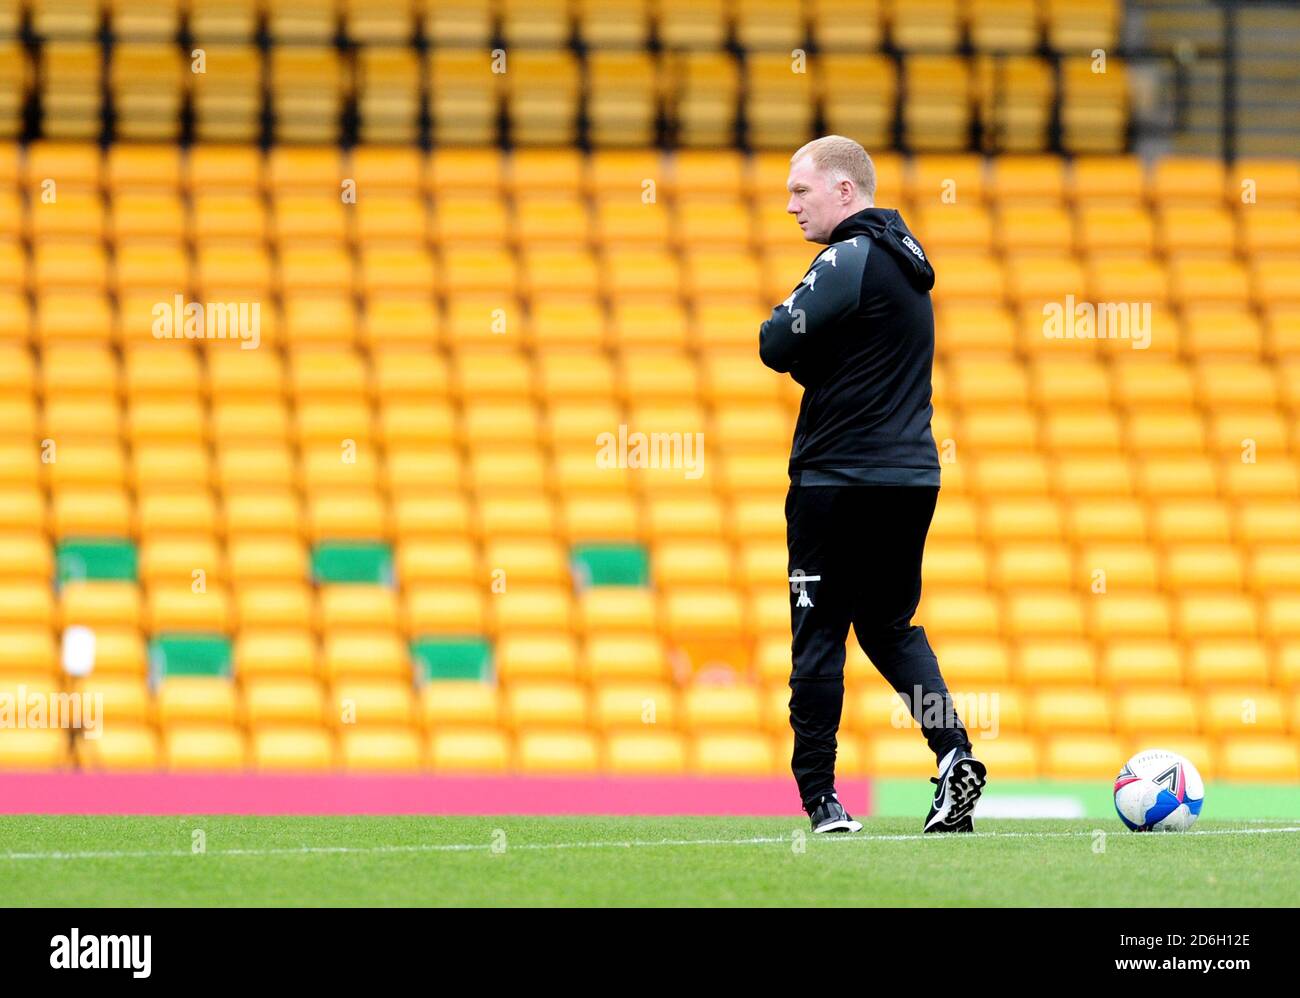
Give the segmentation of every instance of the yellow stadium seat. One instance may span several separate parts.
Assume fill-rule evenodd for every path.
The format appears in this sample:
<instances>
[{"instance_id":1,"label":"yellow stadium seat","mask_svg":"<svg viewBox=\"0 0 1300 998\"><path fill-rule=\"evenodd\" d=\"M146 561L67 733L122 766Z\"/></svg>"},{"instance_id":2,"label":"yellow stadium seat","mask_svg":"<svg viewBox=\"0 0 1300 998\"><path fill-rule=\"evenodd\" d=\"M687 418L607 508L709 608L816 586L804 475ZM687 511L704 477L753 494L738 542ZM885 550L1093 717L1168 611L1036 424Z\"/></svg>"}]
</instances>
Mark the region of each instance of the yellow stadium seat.
<instances>
[{"instance_id":1,"label":"yellow stadium seat","mask_svg":"<svg viewBox=\"0 0 1300 998\"><path fill-rule=\"evenodd\" d=\"M658 68L648 53L641 51L619 51L596 47L589 50L587 63L590 82L587 110L592 137L599 145L644 145L652 141L658 86ZM644 30L644 9L639 22L632 18L619 18L619 8L604 4L594 4L591 11L613 16L608 23L624 30Z\"/></svg>"},{"instance_id":2,"label":"yellow stadium seat","mask_svg":"<svg viewBox=\"0 0 1300 998\"><path fill-rule=\"evenodd\" d=\"M384 727L364 728L343 728L339 735L339 756L343 770L350 772L414 772L422 768L424 759L421 739L414 729L399 727Z\"/></svg>"},{"instance_id":3,"label":"yellow stadium seat","mask_svg":"<svg viewBox=\"0 0 1300 998\"><path fill-rule=\"evenodd\" d=\"M1117 57L1107 55L1103 48L1104 72L1098 71L1098 56L1065 57L1061 62L1061 90L1063 143L1068 150L1075 153L1117 153L1123 148L1128 121L1129 83L1125 64Z\"/></svg>"},{"instance_id":4,"label":"yellow stadium seat","mask_svg":"<svg viewBox=\"0 0 1300 998\"><path fill-rule=\"evenodd\" d=\"M1165 638L1173 635L1173 613L1167 598L1160 593L1139 591L1133 592L1118 591L1105 594L1091 602L1092 615L1090 632L1101 639L1122 638Z\"/></svg>"},{"instance_id":5,"label":"yellow stadium seat","mask_svg":"<svg viewBox=\"0 0 1300 998\"><path fill-rule=\"evenodd\" d=\"M1240 590L1245 584L1245 565L1243 553L1234 546L1224 544L1179 545L1168 550L1164 554L1162 575L1168 585L1177 590L1184 591L1202 589Z\"/></svg>"},{"instance_id":6,"label":"yellow stadium seat","mask_svg":"<svg viewBox=\"0 0 1300 998\"><path fill-rule=\"evenodd\" d=\"M1186 593L1178 600L1177 619L1180 634L1189 639L1208 637L1252 638L1257 635L1259 627L1255 602L1249 597L1239 593Z\"/></svg>"},{"instance_id":7,"label":"yellow stadium seat","mask_svg":"<svg viewBox=\"0 0 1300 998\"><path fill-rule=\"evenodd\" d=\"M1241 248L1249 258L1258 258L1271 253L1294 253L1299 247L1297 243L1297 222L1300 218L1300 211L1293 207L1278 207L1261 205L1247 205L1238 215Z\"/></svg>"},{"instance_id":8,"label":"yellow stadium seat","mask_svg":"<svg viewBox=\"0 0 1300 998\"><path fill-rule=\"evenodd\" d=\"M408 538L397 546L395 566L397 576L406 584L448 581L460 584L469 583L481 577L478 553L474 545L464 538L450 538L443 540Z\"/></svg>"},{"instance_id":9,"label":"yellow stadium seat","mask_svg":"<svg viewBox=\"0 0 1300 998\"><path fill-rule=\"evenodd\" d=\"M756 732L717 733L698 734L691 740L688 767L692 774L702 776L769 776L775 772L779 764L772 741Z\"/></svg>"},{"instance_id":10,"label":"yellow stadium seat","mask_svg":"<svg viewBox=\"0 0 1300 998\"><path fill-rule=\"evenodd\" d=\"M61 623L63 627L81 624L94 628L98 625L111 626L139 626L141 619L141 592L134 583L113 581L71 581L62 586L59 599ZM35 605L34 610L43 609L43 601ZM22 619L12 609L8 615ZM25 601L22 605L25 609L32 601ZM33 610L26 610L27 615L33 614ZM42 615L39 619L49 619Z\"/></svg>"},{"instance_id":11,"label":"yellow stadium seat","mask_svg":"<svg viewBox=\"0 0 1300 998\"><path fill-rule=\"evenodd\" d=\"M1086 583L1093 594L1102 595L1118 590L1152 590L1158 588L1160 577L1157 553L1147 546L1101 542L1086 545L1080 552L1080 581Z\"/></svg>"},{"instance_id":12,"label":"yellow stadium seat","mask_svg":"<svg viewBox=\"0 0 1300 998\"><path fill-rule=\"evenodd\" d=\"M1042 497L1011 497L990 499L984 503L983 529L986 536L999 543L1007 541L1056 541L1064 536L1063 512L1055 500Z\"/></svg>"},{"instance_id":13,"label":"yellow stadium seat","mask_svg":"<svg viewBox=\"0 0 1300 998\"><path fill-rule=\"evenodd\" d=\"M591 703L591 714L593 725L603 731L636 731L647 732L678 727L678 698L671 686L661 682L637 682L617 681L604 683L595 688Z\"/></svg>"},{"instance_id":14,"label":"yellow stadium seat","mask_svg":"<svg viewBox=\"0 0 1300 998\"><path fill-rule=\"evenodd\" d=\"M815 61L814 85L819 91L828 127L837 135L856 135L870 150L887 144L892 132L894 107L898 92L897 71L889 58L875 54L872 45L851 53L831 51L845 46L846 36L862 30L879 31L879 19L867 13L863 21L850 23L848 18L836 18L837 23L832 39L821 45L822 51ZM867 4L878 4L880 0L867 0ZM881 184L881 193L889 189Z\"/></svg>"},{"instance_id":15,"label":"yellow stadium seat","mask_svg":"<svg viewBox=\"0 0 1300 998\"><path fill-rule=\"evenodd\" d=\"M917 623L943 622L942 630L945 635L969 637L995 637L1001 633L1001 617L998 601L989 593L979 590L935 590L923 593L917 616Z\"/></svg>"},{"instance_id":16,"label":"yellow stadium seat","mask_svg":"<svg viewBox=\"0 0 1300 998\"><path fill-rule=\"evenodd\" d=\"M0 770L47 770L68 768L71 758L69 732L55 727L19 729L8 726L0 732Z\"/></svg>"},{"instance_id":17,"label":"yellow stadium seat","mask_svg":"<svg viewBox=\"0 0 1300 998\"><path fill-rule=\"evenodd\" d=\"M1048 41L1052 48L1059 51L1091 50L1099 47L1105 49L1113 46L1120 26L1121 6L1116 0L1048 0L1043 9L1046 24Z\"/></svg>"},{"instance_id":18,"label":"yellow stadium seat","mask_svg":"<svg viewBox=\"0 0 1300 998\"><path fill-rule=\"evenodd\" d=\"M358 99L361 139L366 142L408 142L417 138L420 97L420 65L414 53L398 48L368 46L359 49L358 82ZM404 25L397 19L385 31L403 32L400 41L405 41ZM386 10L375 12L381 16L397 12Z\"/></svg>"},{"instance_id":19,"label":"yellow stadium seat","mask_svg":"<svg viewBox=\"0 0 1300 998\"><path fill-rule=\"evenodd\" d=\"M530 632L526 623L516 626L503 624L500 631L501 636L497 645L496 668L502 679L509 682L525 680L574 679L578 676L578 650L575 642L569 634L557 631L547 632Z\"/></svg>"},{"instance_id":20,"label":"yellow stadium seat","mask_svg":"<svg viewBox=\"0 0 1300 998\"><path fill-rule=\"evenodd\" d=\"M1033 779L1039 776L1039 755L1035 740L1025 735L1000 732L997 738L986 738L973 736L976 752L992 772L1005 779Z\"/></svg>"},{"instance_id":21,"label":"yellow stadium seat","mask_svg":"<svg viewBox=\"0 0 1300 998\"><path fill-rule=\"evenodd\" d=\"M1252 639L1236 637L1210 637L1188 642L1187 676L1190 683L1202 686L1243 686L1251 684L1267 684L1269 680L1269 663L1266 647Z\"/></svg>"},{"instance_id":22,"label":"yellow stadium seat","mask_svg":"<svg viewBox=\"0 0 1300 998\"><path fill-rule=\"evenodd\" d=\"M329 721L343 731L353 727L399 727L413 724L416 718L413 692L406 678L392 678L373 673L361 678L362 674L354 673L334 682L329 695Z\"/></svg>"},{"instance_id":23,"label":"yellow stadium seat","mask_svg":"<svg viewBox=\"0 0 1300 998\"><path fill-rule=\"evenodd\" d=\"M1050 475L1046 459L1042 455L989 453L975 461L971 484L976 492L993 495L1043 495L1049 492Z\"/></svg>"},{"instance_id":24,"label":"yellow stadium seat","mask_svg":"<svg viewBox=\"0 0 1300 998\"><path fill-rule=\"evenodd\" d=\"M1220 745L1218 775L1225 780L1293 782L1300 778L1300 753L1293 738L1251 736L1225 739Z\"/></svg>"},{"instance_id":25,"label":"yellow stadium seat","mask_svg":"<svg viewBox=\"0 0 1300 998\"><path fill-rule=\"evenodd\" d=\"M930 544L926 553L925 576L927 584L948 587L971 587L984 586L989 583L989 565L984 548L974 542L954 540L936 541Z\"/></svg>"},{"instance_id":26,"label":"yellow stadium seat","mask_svg":"<svg viewBox=\"0 0 1300 998\"><path fill-rule=\"evenodd\" d=\"M100 47L89 41L48 40L44 45L43 56L44 85L43 90L43 133L47 138L90 140L98 134L102 100L100 81L102 62ZM36 19L37 31L44 35L39 15ZM89 39L91 32L87 31L83 37Z\"/></svg>"},{"instance_id":27,"label":"yellow stadium seat","mask_svg":"<svg viewBox=\"0 0 1300 998\"><path fill-rule=\"evenodd\" d=\"M1065 636L1057 636L1021 639L1016 648L1016 678L1025 688L1040 688L1066 686L1080 687L1093 684L1096 680L1098 668L1093 646L1079 634Z\"/></svg>"},{"instance_id":28,"label":"yellow stadium seat","mask_svg":"<svg viewBox=\"0 0 1300 998\"><path fill-rule=\"evenodd\" d=\"M580 67L575 57L565 50L518 50L510 56L510 71L502 75L505 85L506 111L513 139L523 144L561 146L571 144L576 137Z\"/></svg>"},{"instance_id":29,"label":"yellow stadium seat","mask_svg":"<svg viewBox=\"0 0 1300 998\"><path fill-rule=\"evenodd\" d=\"M589 715L588 697L584 688L575 683L537 681L530 679L519 680L516 676L505 688L503 699L503 718L509 726L530 731L543 728L580 728L587 726Z\"/></svg>"},{"instance_id":30,"label":"yellow stadium seat","mask_svg":"<svg viewBox=\"0 0 1300 998\"><path fill-rule=\"evenodd\" d=\"M1146 196L1146 176L1141 162L1136 156L1081 156L1073 162L1070 188L1076 203L1081 207L1091 204L1123 207L1131 210ZM1135 213L1144 221L1148 235L1153 233L1149 216L1144 212ZM1102 226L1100 216L1098 221L1099 231Z\"/></svg>"},{"instance_id":31,"label":"yellow stadium seat","mask_svg":"<svg viewBox=\"0 0 1300 998\"><path fill-rule=\"evenodd\" d=\"M1112 729L1112 712L1109 697L1104 691L1089 687L1064 687L1057 689L1041 689L1031 698L1031 729L1041 734L1106 733Z\"/></svg>"},{"instance_id":32,"label":"yellow stadium seat","mask_svg":"<svg viewBox=\"0 0 1300 998\"><path fill-rule=\"evenodd\" d=\"M174 725L199 724L235 724L239 722L240 710L237 690L234 683L223 677L199 676L164 677L157 685L155 700L158 723L166 729Z\"/></svg>"},{"instance_id":33,"label":"yellow stadium seat","mask_svg":"<svg viewBox=\"0 0 1300 998\"><path fill-rule=\"evenodd\" d=\"M148 589L145 602L145 623L152 632L171 631L195 631L229 633L234 617L230 597L223 584L205 583L203 590L197 590L191 585L178 586L174 583L161 583Z\"/></svg>"},{"instance_id":34,"label":"yellow stadium seat","mask_svg":"<svg viewBox=\"0 0 1300 998\"><path fill-rule=\"evenodd\" d=\"M977 687L983 684L1007 684L1011 675L1011 658L1007 644L998 639L987 637L932 637L931 642L943 674L954 686Z\"/></svg>"},{"instance_id":35,"label":"yellow stadium seat","mask_svg":"<svg viewBox=\"0 0 1300 998\"><path fill-rule=\"evenodd\" d=\"M746 625L743 604L737 592L691 586L664 594L660 606L665 633L675 641L687 641L697 639L719 641L737 641L743 637Z\"/></svg>"},{"instance_id":36,"label":"yellow stadium seat","mask_svg":"<svg viewBox=\"0 0 1300 998\"><path fill-rule=\"evenodd\" d=\"M920 732L912 731L873 734L864 739L864 772L875 778L912 777L930 777L935 771L936 765L935 760Z\"/></svg>"},{"instance_id":37,"label":"yellow stadium seat","mask_svg":"<svg viewBox=\"0 0 1300 998\"><path fill-rule=\"evenodd\" d=\"M1054 460L1054 486L1059 495L1097 496L1131 496L1135 490L1135 476L1128 456L1121 453L1102 453L1082 455L1057 454Z\"/></svg>"},{"instance_id":38,"label":"yellow stadium seat","mask_svg":"<svg viewBox=\"0 0 1300 998\"><path fill-rule=\"evenodd\" d=\"M248 582L290 582L302 580L307 576L306 550L299 540L291 536L252 538L236 536L228 540L227 557L230 577L235 586Z\"/></svg>"},{"instance_id":39,"label":"yellow stadium seat","mask_svg":"<svg viewBox=\"0 0 1300 998\"><path fill-rule=\"evenodd\" d=\"M100 737L92 739L83 735L77 742L77 757L80 767L88 771L149 771L157 769L162 759L158 734L153 727L142 724L121 723L105 728Z\"/></svg>"},{"instance_id":40,"label":"yellow stadium seat","mask_svg":"<svg viewBox=\"0 0 1300 998\"><path fill-rule=\"evenodd\" d=\"M1278 543L1256 546L1249 551L1248 570L1249 586L1257 593L1266 593L1276 589L1293 591L1300 590L1300 545Z\"/></svg>"},{"instance_id":41,"label":"yellow stadium seat","mask_svg":"<svg viewBox=\"0 0 1300 998\"><path fill-rule=\"evenodd\" d=\"M255 730L263 727L296 726L315 727L325 724L327 718L324 695L320 684L310 675L297 674L293 675L245 676L243 683L243 698L244 716L249 727Z\"/></svg>"},{"instance_id":42,"label":"yellow stadium seat","mask_svg":"<svg viewBox=\"0 0 1300 998\"><path fill-rule=\"evenodd\" d=\"M986 142L1008 152L1023 153L1040 151L1047 145L1053 105L1056 97L1056 85L1052 65L1037 55L1012 54L1003 56L983 55L975 57L976 95Z\"/></svg>"},{"instance_id":43,"label":"yellow stadium seat","mask_svg":"<svg viewBox=\"0 0 1300 998\"><path fill-rule=\"evenodd\" d=\"M421 715L425 725L431 730L479 725L491 728L497 725L501 717L497 687L480 681L441 680L425 683L419 694Z\"/></svg>"},{"instance_id":44,"label":"yellow stadium seat","mask_svg":"<svg viewBox=\"0 0 1300 998\"><path fill-rule=\"evenodd\" d=\"M228 490L224 507L224 526L232 535L277 533L295 536L302 530L300 506L296 496L288 491L287 484L267 486L258 483L245 483L245 487L251 484L255 487L246 491Z\"/></svg>"},{"instance_id":45,"label":"yellow stadium seat","mask_svg":"<svg viewBox=\"0 0 1300 998\"><path fill-rule=\"evenodd\" d=\"M249 751L251 768L264 772L313 772L331 770L335 764L336 751L334 741L327 730L317 727L288 725L260 727L251 733Z\"/></svg>"},{"instance_id":46,"label":"yellow stadium seat","mask_svg":"<svg viewBox=\"0 0 1300 998\"><path fill-rule=\"evenodd\" d=\"M1184 543L1192 541L1217 542L1226 542L1230 540L1230 521L1225 503L1215 499L1172 499L1156 500L1152 505L1151 516L1152 536L1159 541L1174 541Z\"/></svg>"},{"instance_id":47,"label":"yellow stadium seat","mask_svg":"<svg viewBox=\"0 0 1300 998\"><path fill-rule=\"evenodd\" d=\"M1300 540L1300 510L1293 503L1265 498L1255 499L1247 498L1237 502L1234 530L1239 540L1250 545L1264 541L1283 543L1295 543Z\"/></svg>"},{"instance_id":48,"label":"yellow stadium seat","mask_svg":"<svg viewBox=\"0 0 1300 998\"><path fill-rule=\"evenodd\" d=\"M310 534L316 540L328 538L350 539L367 538L383 538L388 536L387 508L377 494L358 490L333 494L315 494L308 506L307 526Z\"/></svg>"},{"instance_id":49,"label":"yellow stadium seat","mask_svg":"<svg viewBox=\"0 0 1300 998\"><path fill-rule=\"evenodd\" d=\"M0 673L13 672L38 672L53 675L58 671L59 658L53 636L48 628L32 621L25 625L6 624L0 632L4 637L0 641Z\"/></svg>"},{"instance_id":50,"label":"yellow stadium seat","mask_svg":"<svg viewBox=\"0 0 1300 998\"><path fill-rule=\"evenodd\" d=\"M606 768L611 775L684 775L687 770L688 751L685 737L675 732L649 730L645 731L621 731L610 734L605 740L604 753Z\"/></svg>"},{"instance_id":51,"label":"yellow stadium seat","mask_svg":"<svg viewBox=\"0 0 1300 998\"><path fill-rule=\"evenodd\" d=\"M396 629L398 622L398 602L396 593L388 587L365 584L332 583L319 586L318 607L321 628L329 631Z\"/></svg>"},{"instance_id":52,"label":"yellow stadium seat","mask_svg":"<svg viewBox=\"0 0 1300 998\"><path fill-rule=\"evenodd\" d=\"M1165 206L1180 203L1216 206L1223 202L1227 187L1226 169L1220 161L1205 156L1201 158L1170 156L1156 161L1151 172L1151 192L1153 199L1158 205Z\"/></svg>"},{"instance_id":53,"label":"yellow stadium seat","mask_svg":"<svg viewBox=\"0 0 1300 998\"><path fill-rule=\"evenodd\" d=\"M150 536L140 546L138 568L139 579L147 586L158 584L183 584L221 582L225 580L224 564L214 539L197 537L165 538Z\"/></svg>"},{"instance_id":54,"label":"yellow stadium seat","mask_svg":"<svg viewBox=\"0 0 1300 998\"><path fill-rule=\"evenodd\" d=\"M661 680L669 678L669 663L662 644L652 627L643 631L634 630L629 633L612 633L603 629L589 635L585 643L580 667L584 678L597 683L627 680Z\"/></svg>"},{"instance_id":55,"label":"yellow stadium seat","mask_svg":"<svg viewBox=\"0 0 1300 998\"><path fill-rule=\"evenodd\" d=\"M1230 737L1260 735L1281 735L1290 725L1282 695L1266 687L1253 687L1247 686L1228 689L1222 688L1206 692L1202 703L1201 714L1207 734L1226 738Z\"/></svg>"},{"instance_id":56,"label":"yellow stadium seat","mask_svg":"<svg viewBox=\"0 0 1300 998\"><path fill-rule=\"evenodd\" d=\"M872 683L867 689L855 690L852 694L846 693L845 708L841 724L848 730L868 734L887 731L903 726L911 726L913 722L903 701L894 691L884 684ZM788 727L790 690L787 686L781 694L773 691L777 701L783 694L785 703L785 722Z\"/></svg>"},{"instance_id":57,"label":"yellow stadium seat","mask_svg":"<svg viewBox=\"0 0 1300 998\"><path fill-rule=\"evenodd\" d=\"M1177 689L1156 690L1126 690L1116 697L1116 726L1118 731L1144 738L1153 737L1171 732L1182 733L1196 731L1200 726L1200 710L1191 692Z\"/></svg>"},{"instance_id":58,"label":"yellow stadium seat","mask_svg":"<svg viewBox=\"0 0 1300 998\"><path fill-rule=\"evenodd\" d=\"M109 487L86 487L78 486L61 489L53 495L50 510L52 530L56 537L99 535L125 536L130 533L131 515L130 503L124 489ZM38 503L35 509L21 511L23 519L14 525L39 526L45 514L43 504Z\"/></svg>"},{"instance_id":59,"label":"yellow stadium seat","mask_svg":"<svg viewBox=\"0 0 1300 998\"><path fill-rule=\"evenodd\" d=\"M1206 304L1245 306L1250 298L1250 282L1248 273L1242 265L1231 260L1205 259L1180 255L1172 259L1170 269L1170 291L1179 302L1194 306Z\"/></svg>"},{"instance_id":60,"label":"yellow stadium seat","mask_svg":"<svg viewBox=\"0 0 1300 998\"><path fill-rule=\"evenodd\" d=\"M1181 685L1184 678L1183 652L1181 646L1172 640L1160 638L1120 638L1107 641L1103 644L1101 659L1101 677L1111 687L1121 689L1133 687L1152 687L1163 690Z\"/></svg>"},{"instance_id":61,"label":"yellow stadium seat","mask_svg":"<svg viewBox=\"0 0 1300 998\"><path fill-rule=\"evenodd\" d=\"M1013 592L1006 596L1005 628L1009 637L1082 637L1085 629L1085 605L1074 592L1048 590L1033 592Z\"/></svg>"},{"instance_id":62,"label":"yellow stadium seat","mask_svg":"<svg viewBox=\"0 0 1300 998\"><path fill-rule=\"evenodd\" d=\"M173 771L217 770L222 771L243 770L247 764L247 746L243 733L232 725L186 723L165 729L163 733L163 757L166 768Z\"/></svg>"},{"instance_id":63,"label":"yellow stadium seat","mask_svg":"<svg viewBox=\"0 0 1300 998\"><path fill-rule=\"evenodd\" d=\"M510 744L505 734L495 727L434 730L429 734L426 749L428 764L431 769L442 772L504 772L510 767Z\"/></svg>"},{"instance_id":64,"label":"yellow stadium seat","mask_svg":"<svg viewBox=\"0 0 1300 998\"><path fill-rule=\"evenodd\" d=\"M517 769L522 774L590 774L598 771L600 764L600 744L591 732L575 729L523 731L518 736L515 756Z\"/></svg>"},{"instance_id":65,"label":"yellow stadium seat","mask_svg":"<svg viewBox=\"0 0 1300 998\"><path fill-rule=\"evenodd\" d=\"M476 528L465 498L459 495L421 496L395 496L392 506L394 530L402 537L441 537L458 535L477 536Z\"/></svg>"},{"instance_id":66,"label":"yellow stadium seat","mask_svg":"<svg viewBox=\"0 0 1300 998\"><path fill-rule=\"evenodd\" d=\"M1101 733L1089 734L1065 734L1048 737L1045 742L1043 761L1043 775L1061 779L1102 779L1113 778L1127 757L1124 753L1124 747L1118 737Z\"/></svg>"},{"instance_id":67,"label":"yellow stadium seat","mask_svg":"<svg viewBox=\"0 0 1300 998\"><path fill-rule=\"evenodd\" d=\"M694 732L712 731L718 729L749 729L760 727L762 712L762 702L757 688L750 686L718 686L696 685L685 689L682 698L682 710L684 726Z\"/></svg>"},{"instance_id":68,"label":"yellow stadium seat","mask_svg":"<svg viewBox=\"0 0 1300 998\"><path fill-rule=\"evenodd\" d=\"M1019 218L1024 229L1042 234L1043 229L1058 235L1061 217L1055 213L1066 195L1067 187L1066 165L1058 158L1050 155L1002 155L993 160L988 186L990 196L1003 208L1003 223ZM1070 246L1071 239L1066 233L1058 246ZM1009 237L1005 244L1009 248L1016 242Z\"/></svg>"},{"instance_id":69,"label":"yellow stadium seat","mask_svg":"<svg viewBox=\"0 0 1300 998\"><path fill-rule=\"evenodd\" d=\"M347 630L326 632L323 639L323 672L329 679L352 678L399 679L409 681L411 672L408 650L394 631Z\"/></svg>"},{"instance_id":70,"label":"yellow stadium seat","mask_svg":"<svg viewBox=\"0 0 1300 998\"><path fill-rule=\"evenodd\" d=\"M143 679L147 670L146 648L142 633L133 626L103 624L94 627L94 652L93 669L95 675L115 679L124 678L138 680Z\"/></svg>"}]
</instances>

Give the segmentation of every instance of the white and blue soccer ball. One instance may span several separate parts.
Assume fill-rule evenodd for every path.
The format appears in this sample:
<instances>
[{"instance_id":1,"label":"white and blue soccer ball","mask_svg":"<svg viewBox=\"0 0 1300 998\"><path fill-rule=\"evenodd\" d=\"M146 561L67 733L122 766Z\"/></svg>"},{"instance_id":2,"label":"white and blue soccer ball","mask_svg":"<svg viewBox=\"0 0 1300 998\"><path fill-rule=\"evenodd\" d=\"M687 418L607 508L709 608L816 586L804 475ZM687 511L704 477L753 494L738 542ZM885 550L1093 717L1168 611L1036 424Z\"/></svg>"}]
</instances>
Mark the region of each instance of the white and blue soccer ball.
<instances>
[{"instance_id":1,"label":"white and blue soccer ball","mask_svg":"<svg viewBox=\"0 0 1300 998\"><path fill-rule=\"evenodd\" d=\"M1135 831L1187 831L1195 822L1203 806L1204 786L1200 774L1191 762L1177 753L1151 748L1134 755L1122 768L1114 783L1114 803L1120 818L1129 829Z\"/></svg>"}]
</instances>

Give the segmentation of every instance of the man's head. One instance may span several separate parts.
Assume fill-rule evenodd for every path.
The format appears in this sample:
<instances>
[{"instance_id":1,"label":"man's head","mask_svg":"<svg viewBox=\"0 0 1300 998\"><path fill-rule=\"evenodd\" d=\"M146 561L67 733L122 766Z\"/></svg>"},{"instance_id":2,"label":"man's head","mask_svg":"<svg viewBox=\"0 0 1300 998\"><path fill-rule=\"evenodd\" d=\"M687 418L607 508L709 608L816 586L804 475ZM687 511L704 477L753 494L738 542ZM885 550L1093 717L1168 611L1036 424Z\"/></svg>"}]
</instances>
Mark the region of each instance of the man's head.
<instances>
[{"instance_id":1,"label":"man's head","mask_svg":"<svg viewBox=\"0 0 1300 998\"><path fill-rule=\"evenodd\" d=\"M873 205L876 181L874 165L861 145L845 136L829 135L807 143L792 155L787 187L791 194L786 210L795 216L806 240L825 244L835 227L846 217Z\"/></svg>"}]
</instances>

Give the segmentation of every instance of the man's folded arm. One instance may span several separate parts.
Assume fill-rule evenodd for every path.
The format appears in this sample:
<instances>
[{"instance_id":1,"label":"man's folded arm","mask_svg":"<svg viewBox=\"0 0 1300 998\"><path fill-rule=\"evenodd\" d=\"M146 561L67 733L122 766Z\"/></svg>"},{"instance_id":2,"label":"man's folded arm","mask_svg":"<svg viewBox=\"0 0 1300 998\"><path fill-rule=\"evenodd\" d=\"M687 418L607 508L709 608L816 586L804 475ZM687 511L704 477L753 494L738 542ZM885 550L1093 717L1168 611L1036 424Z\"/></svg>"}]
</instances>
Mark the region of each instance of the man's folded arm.
<instances>
[{"instance_id":1,"label":"man's folded arm","mask_svg":"<svg viewBox=\"0 0 1300 998\"><path fill-rule=\"evenodd\" d=\"M814 263L802 281L785 301L775 307L770 317L760 326L759 347L760 358L765 365L780 373L788 373L811 351L817 349L818 335L853 313L858 306L866 254L866 240L858 239L859 245L844 243L829 247Z\"/></svg>"}]
</instances>

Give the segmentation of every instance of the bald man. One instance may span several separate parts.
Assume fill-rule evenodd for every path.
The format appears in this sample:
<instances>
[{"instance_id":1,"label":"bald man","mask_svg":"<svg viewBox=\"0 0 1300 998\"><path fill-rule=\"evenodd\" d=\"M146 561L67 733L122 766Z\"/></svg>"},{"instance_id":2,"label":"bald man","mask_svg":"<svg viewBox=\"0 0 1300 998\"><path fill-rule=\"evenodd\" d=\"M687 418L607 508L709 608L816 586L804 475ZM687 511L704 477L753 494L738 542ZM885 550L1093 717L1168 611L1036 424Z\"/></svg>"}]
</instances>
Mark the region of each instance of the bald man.
<instances>
[{"instance_id":1,"label":"bald man","mask_svg":"<svg viewBox=\"0 0 1300 998\"><path fill-rule=\"evenodd\" d=\"M936 792L923 827L926 832L972 832L971 813L986 781L986 767L975 758L923 628L910 622L920 600L922 556L940 485L940 465L930 425L934 332L930 293L936 276L923 250L895 210L874 207L875 170L863 147L849 138L827 135L800 148L791 159L788 207L807 241L825 245L797 286L760 327L760 358L769 368L789 375L804 388L789 464L790 486L785 503L793 634L790 718L795 737L791 767L814 832L854 832L862 829L839 802L835 786L836 738L842 712L847 633L850 624L867 657L903 699L937 759Z\"/></svg>"}]
</instances>

